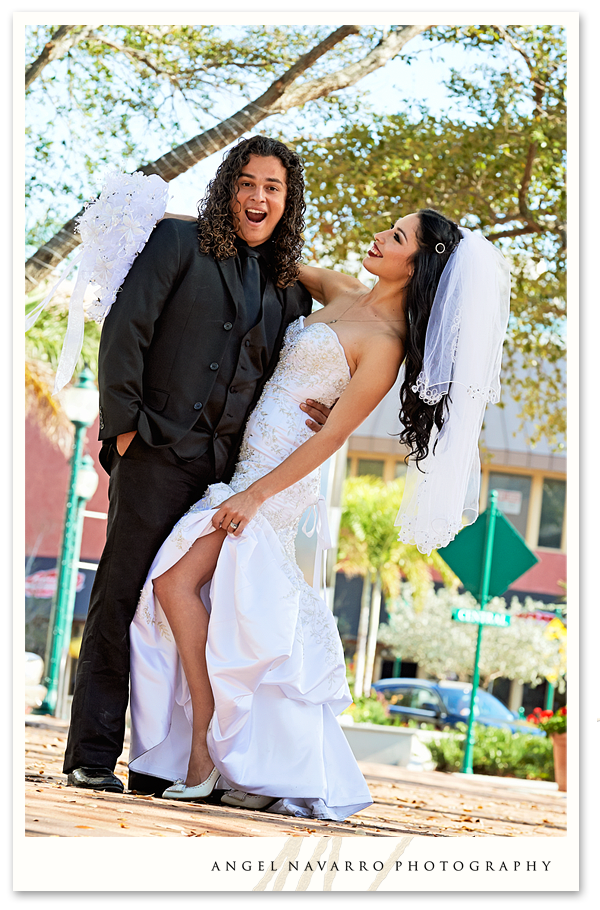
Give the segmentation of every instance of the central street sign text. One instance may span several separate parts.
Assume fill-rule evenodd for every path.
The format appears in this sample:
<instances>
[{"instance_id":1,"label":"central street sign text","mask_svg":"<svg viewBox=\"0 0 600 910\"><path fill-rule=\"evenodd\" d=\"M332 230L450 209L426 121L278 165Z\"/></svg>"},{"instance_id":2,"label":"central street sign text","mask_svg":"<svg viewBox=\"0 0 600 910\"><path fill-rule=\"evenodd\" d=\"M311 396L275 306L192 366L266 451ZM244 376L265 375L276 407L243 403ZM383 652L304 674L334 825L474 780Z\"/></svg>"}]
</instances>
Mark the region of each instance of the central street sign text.
<instances>
[{"instance_id":1,"label":"central street sign text","mask_svg":"<svg viewBox=\"0 0 600 910\"><path fill-rule=\"evenodd\" d=\"M460 622L471 623L482 625L489 625L505 627L510 625L511 618L509 614L475 609L455 608L452 614L453 619Z\"/></svg>"}]
</instances>

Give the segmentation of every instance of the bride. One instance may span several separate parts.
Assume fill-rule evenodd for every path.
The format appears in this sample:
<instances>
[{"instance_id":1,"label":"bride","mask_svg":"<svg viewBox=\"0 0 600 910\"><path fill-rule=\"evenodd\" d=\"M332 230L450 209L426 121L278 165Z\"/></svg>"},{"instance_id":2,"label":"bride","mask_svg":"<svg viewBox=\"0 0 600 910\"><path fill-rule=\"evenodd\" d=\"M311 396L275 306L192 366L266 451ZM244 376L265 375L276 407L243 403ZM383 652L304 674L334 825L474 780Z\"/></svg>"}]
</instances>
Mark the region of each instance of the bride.
<instances>
[{"instance_id":1,"label":"bride","mask_svg":"<svg viewBox=\"0 0 600 910\"><path fill-rule=\"evenodd\" d=\"M407 500L408 522L400 516L401 536L427 550L447 542L473 514L473 469L485 403L497 394L501 347L508 314L508 268L493 245L428 208L399 218L388 229L376 234L362 265L377 280L372 289L346 274L302 265L300 280L323 308L289 325L278 364L247 424L236 470L230 484L215 484L179 521L157 554L143 589L131 630L131 770L174 781L162 796L180 800L205 799L218 784L224 803L296 815L341 820L371 804L370 794L336 718L351 702L341 642L329 607L303 577L294 557L294 542L301 515L313 504L319 513L319 467L338 450L394 385L402 362L406 371L401 391L401 439L412 451ZM450 518L430 494L446 464L460 453L450 480L457 488ZM319 434L311 434L297 405L308 397L334 408ZM477 347L466 360L484 369L464 384L460 339L469 320L479 327ZM426 516L425 537L419 537L419 515ZM461 428L452 424L456 397ZM465 441L465 421L474 421L474 429ZM448 375L438 376L440 361L448 364ZM478 263L476 280L469 266Z\"/></svg>"}]
</instances>

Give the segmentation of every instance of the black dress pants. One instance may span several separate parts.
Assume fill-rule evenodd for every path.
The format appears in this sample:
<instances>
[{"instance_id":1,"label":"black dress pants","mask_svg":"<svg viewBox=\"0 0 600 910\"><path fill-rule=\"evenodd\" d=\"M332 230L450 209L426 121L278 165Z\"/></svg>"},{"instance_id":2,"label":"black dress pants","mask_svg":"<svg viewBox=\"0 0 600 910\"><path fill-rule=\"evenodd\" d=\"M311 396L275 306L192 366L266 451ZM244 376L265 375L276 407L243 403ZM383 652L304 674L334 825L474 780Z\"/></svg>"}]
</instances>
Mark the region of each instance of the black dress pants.
<instances>
[{"instance_id":1,"label":"black dress pants","mask_svg":"<svg viewBox=\"0 0 600 910\"><path fill-rule=\"evenodd\" d=\"M142 588L155 555L179 518L200 498L209 484L214 482L212 460L208 454L186 463L168 448L152 448L137 434L122 457L113 445L103 448L103 461L110 474L107 538L92 590L79 659L63 771L67 773L77 767L107 767L113 770L123 749L125 719L129 696L129 630Z\"/></svg>"}]
</instances>

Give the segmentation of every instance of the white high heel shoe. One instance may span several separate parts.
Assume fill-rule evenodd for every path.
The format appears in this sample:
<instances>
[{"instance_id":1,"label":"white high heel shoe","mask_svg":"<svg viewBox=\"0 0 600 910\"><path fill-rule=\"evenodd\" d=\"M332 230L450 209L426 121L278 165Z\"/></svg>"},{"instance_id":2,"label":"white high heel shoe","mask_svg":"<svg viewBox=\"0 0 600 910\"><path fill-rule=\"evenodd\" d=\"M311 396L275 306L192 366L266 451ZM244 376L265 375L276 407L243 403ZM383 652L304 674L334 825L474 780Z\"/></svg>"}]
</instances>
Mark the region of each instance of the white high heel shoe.
<instances>
[{"instance_id":1,"label":"white high heel shoe","mask_svg":"<svg viewBox=\"0 0 600 910\"><path fill-rule=\"evenodd\" d=\"M253 794L239 790L230 790L221 797L221 803L231 806L256 810L265 809L271 806L278 801L278 798Z\"/></svg>"},{"instance_id":2,"label":"white high heel shoe","mask_svg":"<svg viewBox=\"0 0 600 910\"><path fill-rule=\"evenodd\" d=\"M196 786L186 786L182 778L177 780L162 793L163 798L179 800L193 800L206 798L212 793L221 773L214 767L207 778Z\"/></svg>"}]
</instances>

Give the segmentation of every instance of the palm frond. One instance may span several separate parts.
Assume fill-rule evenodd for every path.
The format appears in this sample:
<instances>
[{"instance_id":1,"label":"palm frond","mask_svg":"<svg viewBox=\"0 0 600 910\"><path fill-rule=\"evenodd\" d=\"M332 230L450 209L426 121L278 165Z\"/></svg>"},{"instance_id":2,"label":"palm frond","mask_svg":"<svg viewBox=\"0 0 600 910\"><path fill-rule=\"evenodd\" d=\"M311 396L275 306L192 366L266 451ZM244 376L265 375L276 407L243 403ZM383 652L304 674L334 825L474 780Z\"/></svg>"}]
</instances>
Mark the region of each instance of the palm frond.
<instances>
[{"instance_id":1,"label":"palm frond","mask_svg":"<svg viewBox=\"0 0 600 910\"><path fill-rule=\"evenodd\" d=\"M52 444L59 448L67 458L72 450L73 440L73 425L66 415L57 399L52 396L52 391L54 384L54 372L48 364L37 360L26 360L25 365L25 406L26 414L39 428Z\"/></svg>"}]
</instances>

